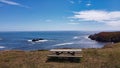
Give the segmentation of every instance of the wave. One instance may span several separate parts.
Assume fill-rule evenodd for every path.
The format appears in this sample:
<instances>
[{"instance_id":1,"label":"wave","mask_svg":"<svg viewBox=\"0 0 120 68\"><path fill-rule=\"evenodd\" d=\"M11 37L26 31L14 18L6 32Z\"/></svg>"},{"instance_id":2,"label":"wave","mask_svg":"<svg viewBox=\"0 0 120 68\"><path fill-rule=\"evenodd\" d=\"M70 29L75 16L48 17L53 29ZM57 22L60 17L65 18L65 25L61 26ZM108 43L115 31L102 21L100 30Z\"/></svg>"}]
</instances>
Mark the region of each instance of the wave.
<instances>
[{"instance_id":1,"label":"wave","mask_svg":"<svg viewBox=\"0 0 120 68\"><path fill-rule=\"evenodd\" d=\"M87 37L90 35L85 35L83 36L74 36L73 39L84 39L91 40Z\"/></svg>"},{"instance_id":2,"label":"wave","mask_svg":"<svg viewBox=\"0 0 120 68\"><path fill-rule=\"evenodd\" d=\"M82 40L84 41L76 41L73 43L78 44L84 45L87 44L85 45L97 44L99 42L93 41L88 41Z\"/></svg>"},{"instance_id":3,"label":"wave","mask_svg":"<svg viewBox=\"0 0 120 68\"><path fill-rule=\"evenodd\" d=\"M80 37L79 36L75 36L75 37L72 38L74 39L79 39Z\"/></svg>"},{"instance_id":4,"label":"wave","mask_svg":"<svg viewBox=\"0 0 120 68\"><path fill-rule=\"evenodd\" d=\"M70 42L66 43L62 43L54 45L55 46L61 46L70 45L75 44L73 42Z\"/></svg>"},{"instance_id":5,"label":"wave","mask_svg":"<svg viewBox=\"0 0 120 68\"><path fill-rule=\"evenodd\" d=\"M85 35L83 36L75 36L72 38L77 40L78 38L79 41L75 41L75 40L70 42L64 43L62 43L54 45L52 46L62 46L75 44L76 45L87 45L91 44L89 45L96 44L98 43L95 41L90 40L88 37L90 35ZM81 40L79 40L79 39L80 39Z\"/></svg>"},{"instance_id":6,"label":"wave","mask_svg":"<svg viewBox=\"0 0 120 68\"><path fill-rule=\"evenodd\" d=\"M1 41L3 39L1 38L0 38Z\"/></svg>"},{"instance_id":7,"label":"wave","mask_svg":"<svg viewBox=\"0 0 120 68\"><path fill-rule=\"evenodd\" d=\"M89 38L89 35L85 35L84 38L88 40L92 40Z\"/></svg>"},{"instance_id":8,"label":"wave","mask_svg":"<svg viewBox=\"0 0 120 68\"><path fill-rule=\"evenodd\" d=\"M37 42L42 43L43 42L47 42L49 40L37 40L39 41L34 41ZM28 40L28 42L34 42L32 40Z\"/></svg>"},{"instance_id":9,"label":"wave","mask_svg":"<svg viewBox=\"0 0 120 68\"><path fill-rule=\"evenodd\" d=\"M73 39L85 39L86 36L74 36Z\"/></svg>"},{"instance_id":10,"label":"wave","mask_svg":"<svg viewBox=\"0 0 120 68\"><path fill-rule=\"evenodd\" d=\"M4 46L0 46L0 49L6 48Z\"/></svg>"}]
</instances>

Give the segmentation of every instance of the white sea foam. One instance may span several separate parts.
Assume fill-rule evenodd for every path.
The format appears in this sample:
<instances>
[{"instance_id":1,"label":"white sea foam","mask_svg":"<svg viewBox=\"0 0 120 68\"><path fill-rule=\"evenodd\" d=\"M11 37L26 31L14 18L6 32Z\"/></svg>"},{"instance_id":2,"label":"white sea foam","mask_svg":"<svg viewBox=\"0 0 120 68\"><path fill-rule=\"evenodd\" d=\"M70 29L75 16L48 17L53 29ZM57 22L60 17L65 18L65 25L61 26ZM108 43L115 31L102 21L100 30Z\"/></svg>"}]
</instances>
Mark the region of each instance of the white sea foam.
<instances>
[{"instance_id":1,"label":"white sea foam","mask_svg":"<svg viewBox=\"0 0 120 68\"><path fill-rule=\"evenodd\" d=\"M79 37L80 36L77 36L73 37L73 39L78 39Z\"/></svg>"},{"instance_id":2,"label":"white sea foam","mask_svg":"<svg viewBox=\"0 0 120 68\"><path fill-rule=\"evenodd\" d=\"M62 43L54 45L55 46L61 46L70 45L75 44L73 42L70 42L66 43Z\"/></svg>"},{"instance_id":3,"label":"white sea foam","mask_svg":"<svg viewBox=\"0 0 120 68\"><path fill-rule=\"evenodd\" d=\"M73 39L84 39L91 40L87 37L90 35L85 35L83 36L74 36Z\"/></svg>"},{"instance_id":4,"label":"white sea foam","mask_svg":"<svg viewBox=\"0 0 120 68\"><path fill-rule=\"evenodd\" d=\"M0 46L0 49L6 48L4 46Z\"/></svg>"},{"instance_id":5,"label":"white sea foam","mask_svg":"<svg viewBox=\"0 0 120 68\"><path fill-rule=\"evenodd\" d=\"M96 44L98 42L92 41L86 41L82 40L84 41L76 41L75 44L86 44L87 45L92 44Z\"/></svg>"},{"instance_id":6,"label":"white sea foam","mask_svg":"<svg viewBox=\"0 0 120 68\"><path fill-rule=\"evenodd\" d=\"M1 38L0 38L1 41L3 39Z\"/></svg>"},{"instance_id":7,"label":"white sea foam","mask_svg":"<svg viewBox=\"0 0 120 68\"><path fill-rule=\"evenodd\" d=\"M89 35L85 35L84 38L90 40L90 39L89 37L88 39Z\"/></svg>"},{"instance_id":8,"label":"white sea foam","mask_svg":"<svg viewBox=\"0 0 120 68\"><path fill-rule=\"evenodd\" d=\"M37 40L39 41L34 41L35 42L39 42L40 43L49 41L47 40ZM33 42L32 40L28 40L28 42Z\"/></svg>"}]
</instances>

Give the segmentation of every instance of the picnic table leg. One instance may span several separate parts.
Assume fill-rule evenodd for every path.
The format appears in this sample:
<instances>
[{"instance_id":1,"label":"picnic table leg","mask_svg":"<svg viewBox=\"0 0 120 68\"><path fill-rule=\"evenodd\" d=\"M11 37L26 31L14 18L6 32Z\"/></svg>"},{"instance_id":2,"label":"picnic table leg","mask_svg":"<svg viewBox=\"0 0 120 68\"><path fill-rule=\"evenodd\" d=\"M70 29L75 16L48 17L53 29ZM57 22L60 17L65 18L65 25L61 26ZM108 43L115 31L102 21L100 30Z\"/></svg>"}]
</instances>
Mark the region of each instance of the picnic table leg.
<instances>
[{"instance_id":1,"label":"picnic table leg","mask_svg":"<svg viewBox=\"0 0 120 68\"><path fill-rule=\"evenodd\" d=\"M56 52L56 55L59 55L63 53L64 52Z\"/></svg>"},{"instance_id":2,"label":"picnic table leg","mask_svg":"<svg viewBox=\"0 0 120 68\"><path fill-rule=\"evenodd\" d=\"M69 54L74 55L75 55L75 52L68 52Z\"/></svg>"},{"instance_id":3,"label":"picnic table leg","mask_svg":"<svg viewBox=\"0 0 120 68\"><path fill-rule=\"evenodd\" d=\"M71 55L75 55L75 52L72 52Z\"/></svg>"},{"instance_id":4,"label":"picnic table leg","mask_svg":"<svg viewBox=\"0 0 120 68\"><path fill-rule=\"evenodd\" d=\"M56 52L56 55L59 55L59 52Z\"/></svg>"}]
</instances>

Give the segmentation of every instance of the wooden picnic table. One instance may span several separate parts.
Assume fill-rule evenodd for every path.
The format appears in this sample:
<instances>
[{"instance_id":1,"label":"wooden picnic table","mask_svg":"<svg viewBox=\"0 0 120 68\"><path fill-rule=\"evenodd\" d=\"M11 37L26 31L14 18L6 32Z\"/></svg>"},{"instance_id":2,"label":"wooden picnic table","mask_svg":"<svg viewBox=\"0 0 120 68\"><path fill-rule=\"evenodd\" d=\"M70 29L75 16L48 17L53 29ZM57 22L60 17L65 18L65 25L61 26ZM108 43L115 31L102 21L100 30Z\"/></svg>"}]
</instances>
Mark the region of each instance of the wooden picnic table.
<instances>
[{"instance_id":1,"label":"wooden picnic table","mask_svg":"<svg viewBox=\"0 0 120 68\"><path fill-rule=\"evenodd\" d=\"M83 57L81 53L82 53L82 49L51 49L50 52L52 53L47 56L48 58L47 62L48 61L55 61L59 62L60 61L61 62L62 60L62 62L66 61L75 62L80 62L80 59Z\"/></svg>"}]
</instances>

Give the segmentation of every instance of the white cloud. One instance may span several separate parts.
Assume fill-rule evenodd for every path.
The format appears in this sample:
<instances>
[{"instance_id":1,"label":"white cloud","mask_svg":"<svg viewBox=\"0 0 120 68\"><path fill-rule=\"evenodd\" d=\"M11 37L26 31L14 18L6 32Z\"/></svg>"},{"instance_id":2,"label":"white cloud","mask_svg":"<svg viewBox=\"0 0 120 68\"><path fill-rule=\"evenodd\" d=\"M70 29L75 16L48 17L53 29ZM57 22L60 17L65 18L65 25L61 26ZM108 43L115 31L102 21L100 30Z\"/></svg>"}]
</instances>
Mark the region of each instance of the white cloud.
<instances>
[{"instance_id":1,"label":"white cloud","mask_svg":"<svg viewBox=\"0 0 120 68\"><path fill-rule=\"evenodd\" d=\"M0 3L0 7L3 7L2 3L1 5Z\"/></svg>"},{"instance_id":2,"label":"white cloud","mask_svg":"<svg viewBox=\"0 0 120 68\"><path fill-rule=\"evenodd\" d=\"M67 0L70 2L68 3L75 4L76 3L77 4L81 4L82 2L82 0Z\"/></svg>"},{"instance_id":3,"label":"white cloud","mask_svg":"<svg viewBox=\"0 0 120 68\"><path fill-rule=\"evenodd\" d=\"M92 5L90 0L87 2L89 3L84 4L89 7L90 6Z\"/></svg>"},{"instance_id":4,"label":"white cloud","mask_svg":"<svg viewBox=\"0 0 120 68\"><path fill-rule=\"evenodd\" d=\"M1 2L11 5L22 5L20 4L19 3L8 0L0 0L0 2Z\"/></svg>"},{"instance_id":5,"label":"white cloud","mask_svg":"<svg viewBox=\"0 0 120 68\"><path fill-rule=\"evenodd\" d=\"M120 11L109 11L95 10L87 10L89 11L85 11L75 12L73 17L72 18L81 20L86 21L92 21L99 22L100 24L100 22L103 23L104 23L111 26L120 26Z\"/></svg>"},{"instance_id":6,"label":"white cloud","mask_svg":"<svg viewBox=\"0 0 120 68\"><path fill-rule=\"evenodd\" d=\"M72 19L68 21L73 22L75 21Z\"/></svg>"},{"instance_id":7,"label":"white cloud","mask_svg":"<svg viewBox=\"0 0 120 68\"><path fill-rule=\"evenodd\" d=\"M79 22L73 19L70 19L68 24L74 25L79 24Z\"/></svg>"},{"instance_id":8,"label":"white cloud","mask_svg":"<svg viewBox=\"0 0 120 68\"><path fill-rule=\"evenodd\" d=\"M72 0L70 0L68 1L72 4L76 3Z\"/></svg>"},{"instance_id":9,"label":"white cloud","mask_svg":"<svg viewBox=\"0 0 120 68\"><path fill-rule=\"evenodd\" d=\"M73 25L79 24L80 23L74 22L70 22L72 23L67 23Z\"/></svg>"},{"instance_id":10,"label":"white cloud","mask_svg":"<svg viewBox=\"0 0 120 68\"><path fill-rule=\"evenodd\" d=\"M118 21L111 21L105 24L107 24L113 26L120 26L120 20Z\"/></svg>"},{"instance_id":11,"label":"white cloud","mask_svg":"<svg viewBox=\"0 0 120 68\"><path fill-rule=\"evenodd\" d=\"M52 22L52 20L48 19L46 20L44 21L46 22Z\"/></svg>"},{"instance_id":12,"label":"white cloud","mask_svg":"<svg viewBox=\"0 0 120 68\"><path fill-rule=\"evenodd\" d=\"M19 6L21 7L30 8L27 6L25 6L19 3L9 0L0 0L0 2L11 5Z\"/></svg>"},{"instance_id":13,"label":"white cloud","mask_svg":"<svg viewBox=\"0 0 120 68\"><path fill-rule=\"evenodd\" d=\"M91 3L87 3L86 6L91 6L92 4Z\"/></svg>"},{"instance_id":14,"label":"white cloud","mask_svg":"<svg viewBox=\"0 0 120 68\"><path fill-rule=\"evenodd\" d=\"M80 0L78 2L79 4L83 2Z\"/></svg>"}]
</instances>

